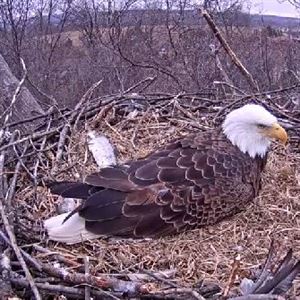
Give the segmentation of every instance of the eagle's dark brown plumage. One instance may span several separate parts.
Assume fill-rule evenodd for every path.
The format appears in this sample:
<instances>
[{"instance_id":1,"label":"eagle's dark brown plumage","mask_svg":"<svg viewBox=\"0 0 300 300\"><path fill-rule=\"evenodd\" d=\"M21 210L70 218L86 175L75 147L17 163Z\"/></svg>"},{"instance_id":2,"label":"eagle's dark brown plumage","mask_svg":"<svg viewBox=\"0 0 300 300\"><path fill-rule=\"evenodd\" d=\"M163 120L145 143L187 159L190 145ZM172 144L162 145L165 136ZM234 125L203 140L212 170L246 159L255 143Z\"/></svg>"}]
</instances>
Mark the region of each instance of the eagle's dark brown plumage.
<instances>
[{"instance_id":1,"label":"eagle's dark brown plumage","mask_svg":"<svg viewBox=\"0 0 300 300\"><path fill-rule=\"evenodd\" d=\"M79 242L83 233L89 239L90 234L99 235L110 235L126 237L158 237L183 231L215 223L244 209L251 200L257 195L260 188L261 173L266 163L267 149L273 137L285 143L287 139L287 135L283 128L278 125L275 117L260 106L254 105L247 105L234 111L228 115L221 129L209 131L188 136L174 141L141 159L118 166L103 168L100 172L87 176L84 183L64 182L49 184L51 192L62 196L83 199L82 204L67 217L66 226L56 227L62 225L62 219L54 217L46 221L45 225L51 239L70 243Z\"/></svg>"}]
</instances>

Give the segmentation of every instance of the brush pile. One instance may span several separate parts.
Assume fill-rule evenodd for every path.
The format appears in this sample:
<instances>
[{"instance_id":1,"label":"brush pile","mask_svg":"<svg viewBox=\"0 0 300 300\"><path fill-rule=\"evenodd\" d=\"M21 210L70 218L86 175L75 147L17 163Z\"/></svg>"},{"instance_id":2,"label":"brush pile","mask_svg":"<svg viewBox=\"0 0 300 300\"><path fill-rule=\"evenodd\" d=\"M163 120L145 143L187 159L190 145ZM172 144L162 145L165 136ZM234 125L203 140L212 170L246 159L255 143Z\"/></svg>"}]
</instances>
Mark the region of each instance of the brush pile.
<instances>
[{"instance_id":1,"label":"brush pile","mask_svg":"<svg viewBox=\"0 0 300 300\"><path fill-rule=\"evenodd\" d=\"M41 122L33 132L25 132L21 134L17 131L18 123L11 123L2 128L0 151L0 193L1 197L0 206L1 217L0 226L0 299L6 299L14 296L23 299L31 299L33 295L37 299L183 299L218 299L222 296L234 298L244 294L240 299L283 299L279 294L292 300L300 296L300 280L294 279L300 269L300 265L294 257L300 258L300 153L299 149L300 119L300 87L294 86L284 89L251 95L238 91L226 94L227 86L193 94L144 94L142 87L156 79L150 78L141 82L124 93L97 98L92 96L97 84L84 95L74 110L60 110L56 106L45 114L33 117ZM66 203L63 199L51 195L43 185L44 180L82 179L98 167L89 147L91 132L106 136L115 150L117 163L143 156L152 149L177 137L196 131L204 131L220 124L227 112L249 102L262 104L276 116L288 131L290 142L286 149L276 146L269 159L263 180L263 188L260 195L247 211L217 225L179 235L155 240L137 240L101 239L70 246L48 241L43 228L43 220L74 208L76 202ZM288 253L273 279L269 269L274 269L274 263L284 257ZM276 241L272 245L265 268L261 269L270 249L271 240ZM254 294L265 294L263 298Z\"/></svg>"}]
</instances>

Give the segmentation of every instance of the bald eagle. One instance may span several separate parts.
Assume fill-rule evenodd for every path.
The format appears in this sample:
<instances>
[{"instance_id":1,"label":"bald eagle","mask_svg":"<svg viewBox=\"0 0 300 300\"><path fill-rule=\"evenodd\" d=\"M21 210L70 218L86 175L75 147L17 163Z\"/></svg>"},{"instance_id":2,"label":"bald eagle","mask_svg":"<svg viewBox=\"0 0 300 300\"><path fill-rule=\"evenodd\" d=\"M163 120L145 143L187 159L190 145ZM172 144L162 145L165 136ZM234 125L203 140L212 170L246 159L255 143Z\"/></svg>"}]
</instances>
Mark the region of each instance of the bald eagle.
<instances>
[{"instance_id":1,"label":"bald eagle","mask_svg":"<svg viewBox=\"0 0 300 300\"><path fill-rule=\"evenodd\" d=\"M273 140L277 140L285 144L288 138L286 132L278 123L276 118L262 106L253 104L247 104L229 113L226 117L220 128L190 135L177 139L142 158L135 161L130 161L121 165L103 168L98 172L87 176L83 182L56 182L49 184L51 192L66 198L75 198L82 199L82 204L70 213L59 215L46 220L44 224L51 240L72 244L102 236L111 236L139 238L149 237L154 238L173 234L216 223L245 209L250 202L257 196L260 189L261 174L266 164L268 148Z\"/></svg>"}]
</instances>

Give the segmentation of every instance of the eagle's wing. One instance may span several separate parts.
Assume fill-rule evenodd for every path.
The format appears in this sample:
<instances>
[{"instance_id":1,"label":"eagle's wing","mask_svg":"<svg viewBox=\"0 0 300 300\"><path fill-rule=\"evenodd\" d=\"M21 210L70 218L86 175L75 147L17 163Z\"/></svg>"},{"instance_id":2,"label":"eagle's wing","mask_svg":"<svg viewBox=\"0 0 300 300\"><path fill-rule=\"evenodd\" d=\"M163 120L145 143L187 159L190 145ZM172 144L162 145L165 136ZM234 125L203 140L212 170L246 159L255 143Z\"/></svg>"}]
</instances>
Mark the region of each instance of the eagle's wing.
<instances>
[{"instance_id":1,"label":"eagle's wing","mask_svg":"<svg viewBox=\"0 0 300 300\"><path fill-rule=\"evenodd\" d=\"M86 220L86 230L96 234L141 237L156 237L214 223L243 209L245 204L252 200L256 194L253 185L253 178L257 176L258 171L254 168L250 157L246 156L224 139L214 140L214 136L192 136L179 140L164 147L144 158L121 166L105 168L99 172L88 176L84 183L59 183L51 186L52 192L66 197L81 198L85 200L81 206L75 211Z\"/></svg>"}]
</instances>

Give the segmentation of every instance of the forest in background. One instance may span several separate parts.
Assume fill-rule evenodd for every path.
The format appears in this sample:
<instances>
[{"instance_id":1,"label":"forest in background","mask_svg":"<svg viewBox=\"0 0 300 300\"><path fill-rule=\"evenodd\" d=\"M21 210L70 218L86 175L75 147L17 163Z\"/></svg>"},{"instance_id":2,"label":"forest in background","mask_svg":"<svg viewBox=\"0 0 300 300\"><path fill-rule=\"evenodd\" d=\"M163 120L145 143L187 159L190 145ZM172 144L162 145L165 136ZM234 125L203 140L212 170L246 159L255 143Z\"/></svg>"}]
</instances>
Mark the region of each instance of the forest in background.
<instances>
[{"instance_id":1,"label":"forest in background","mask_svg":"<svg viewBox=\"0 0 300 300\"><path fill-rule=\"evenodd\" d=\"M25 84L43 106L51 106L54 98L61 107L68 106L72 108L93 83L103 80L97 91L98 96L125 91L138 81L150 77L155 81L145 90L149 93L162 92L168 93L195 92L206 94L224 93L224 87L218 83L230 79L233 85L248 91L248 85L215 39L213 34L190 0L118 1L109 1L81 0L77 1L39 0L6 0L0 5L0 52L18 79L22 77L20 58L24 59L28 72ZM300 21L296 19L265 16L252 16L242 9L243 1L221 0L206 1L202 3L210 12L221 28L227 41L257 82L260 89L265 91L292 85L299 82L300 58ZM295 5L299 5L298 1L293 1Z\"/></svg>"}]
</instances>

